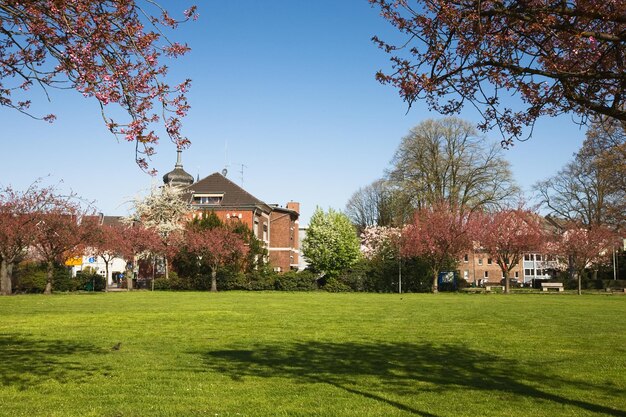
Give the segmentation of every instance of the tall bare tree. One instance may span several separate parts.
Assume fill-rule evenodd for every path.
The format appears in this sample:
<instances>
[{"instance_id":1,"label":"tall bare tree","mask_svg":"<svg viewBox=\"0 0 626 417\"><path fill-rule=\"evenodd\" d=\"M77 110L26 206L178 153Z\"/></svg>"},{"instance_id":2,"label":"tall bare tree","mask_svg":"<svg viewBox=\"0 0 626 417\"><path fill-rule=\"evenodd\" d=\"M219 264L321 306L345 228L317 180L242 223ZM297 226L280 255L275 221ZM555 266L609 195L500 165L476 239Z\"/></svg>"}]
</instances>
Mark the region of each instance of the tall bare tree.
<instances>
[{"instance_id":1,"label":"tall bare tree","mask_svg":"<svg viewBox=\"0 0 626 417\"><path fill-rule=\"evenodd\" d=\"M615 121L602 123L598 121L591 126L587 133L587 137L580 151L575 155L574 159L554 176L538 183L537 187L542 204L550 210L557 217L581 223L588 227L594 225L610 225L623 228L626 218L626 135L620 123Z\"/></svg>"},{"instance_id":2,"label":"tall bare tree","mask_svg":"<svg viewBox=\"0 0 626 417\"><path fill-rule=\"evenodd\" d=\"M414 127L403 139L392 161L393 166L389 173L389 181L395 184L414 208L419 208L445 201L448 205L467 208L473 210L483 207L496 206L517 195L518 189L513 180L508 161L504 160L502 147L497 143L487 144L470 123L454 117L450 117L440 120L427 120Z\"/></svg>"},{"instance_id":3,"label":"tall bare tree","mask_svg":"<svg viewBox=\"0 0 626 417\"><path fill-rule=\"evenodd\" d=\"M358 189L347 202L345 212L356 227L359 233L363 232L367 227L378 226L398 226L403 224L411 218L412 214L412 210L406 211L407 205L404 194L391 182L384 179L379 179L364 187Z\"/></svg>"}]
</instances>

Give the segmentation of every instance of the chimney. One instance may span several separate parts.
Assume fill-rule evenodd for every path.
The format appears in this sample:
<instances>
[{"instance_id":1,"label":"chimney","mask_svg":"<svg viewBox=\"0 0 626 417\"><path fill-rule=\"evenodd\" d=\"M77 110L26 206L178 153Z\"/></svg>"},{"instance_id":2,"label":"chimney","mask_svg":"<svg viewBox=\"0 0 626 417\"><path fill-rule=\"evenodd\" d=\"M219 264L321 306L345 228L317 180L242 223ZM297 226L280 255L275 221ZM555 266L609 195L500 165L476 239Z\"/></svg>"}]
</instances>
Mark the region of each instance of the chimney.
<instances>
[{"instance_id":1,"label":"chimney","mask_svg":"<svg viewBox=\"0 0 626 417\"><path fill-rule=\"evenodd\" d=\"M301 203L291 201L287 203L287 209L294 211L299 214L300 204Z\"/></svg>"}]
</instances>

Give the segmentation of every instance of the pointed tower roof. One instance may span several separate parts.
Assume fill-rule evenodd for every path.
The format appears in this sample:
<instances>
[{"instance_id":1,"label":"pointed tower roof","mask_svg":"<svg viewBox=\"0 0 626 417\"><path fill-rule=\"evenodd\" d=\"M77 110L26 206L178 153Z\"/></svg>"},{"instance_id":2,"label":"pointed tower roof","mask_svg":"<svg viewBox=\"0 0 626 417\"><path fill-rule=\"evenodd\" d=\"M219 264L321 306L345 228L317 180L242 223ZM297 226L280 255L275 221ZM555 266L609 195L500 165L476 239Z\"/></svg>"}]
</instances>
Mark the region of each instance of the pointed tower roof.
<instances>
[{"instance_id":1,"label":"pointed tower roof","mask_svg":"<svg viewBox=\"0 0 626 417\"><path fill-rule=\"evenodd\" d=\"M182 165L181 158L182 151L179 147L177 150L177 161L174 170L167 173L163 176L163 180L164 184L174 186L185 187L190 185L194 183L194 177L188 173L184 170Z\"/></svg>"}]
</instances>

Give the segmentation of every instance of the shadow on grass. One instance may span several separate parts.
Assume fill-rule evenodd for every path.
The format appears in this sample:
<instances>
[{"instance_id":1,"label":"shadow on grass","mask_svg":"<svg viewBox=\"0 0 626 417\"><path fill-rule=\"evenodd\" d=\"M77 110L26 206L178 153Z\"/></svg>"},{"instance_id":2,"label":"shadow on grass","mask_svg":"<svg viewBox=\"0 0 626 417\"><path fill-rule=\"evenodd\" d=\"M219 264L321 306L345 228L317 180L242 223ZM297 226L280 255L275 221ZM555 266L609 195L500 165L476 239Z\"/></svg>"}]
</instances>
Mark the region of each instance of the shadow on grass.
<instances>
[{"instance_id":1,"label":"shadow on grass","mask_svg":"<svg viewBox=\"0 0 626 417\"><path fill-rule=\"evenodd\" d=\"M0 335L0 385L9 386L16 386L21 389L26 389L48 380L52 380L62 383L80 381L101 371L90 364L87 358L93 355L102 354L107 351L90 344L55 340L34 339L15 335Z\"/></svg>"},{"instance_id":2,"label":"shadow on grass","mask_svg":"<svg viewBox=\"0 0 626 417\"><path fill-rule=\"evenodd\" d=\"M458 345L435 346L428 344L396 343L344 343L303 342L291 344L277 344L259 345L247 350L226 350L203 352L204 364L209 370L223 373L236 380L248 377L275 378L287 378L304 383L326 383L350 393L381 402L400 410L425 417L436 417L435 415L412 406L421 393L454 390L462 391L469 390L507 394L524 399L530 398L577 408L609 416L626 417L626 411L583 400L584 393L591 389L597 392L611 392L618 398L626 393L616 392L614 387L591 386L587 383L565 380L558 376L548 375L541 365L522 365L514 361L493 356Z\"/></svg>"}]
</instances>

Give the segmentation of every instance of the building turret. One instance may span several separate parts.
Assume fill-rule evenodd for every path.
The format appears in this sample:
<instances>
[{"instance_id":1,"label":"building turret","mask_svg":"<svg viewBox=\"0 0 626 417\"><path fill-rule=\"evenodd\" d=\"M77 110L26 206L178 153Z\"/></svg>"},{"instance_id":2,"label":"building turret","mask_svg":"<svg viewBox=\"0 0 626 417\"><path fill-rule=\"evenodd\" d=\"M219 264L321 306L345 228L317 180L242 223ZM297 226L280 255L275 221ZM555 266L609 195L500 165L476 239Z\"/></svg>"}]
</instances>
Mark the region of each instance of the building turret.
<instances>
[{"instance_id":1,"label":"building turret","mask_svg":"<svg viewBox=\"0 0 626 417\"><path fill-rule=\"evenodd\" d=\"M164 184L173 186L182 187L186 187L194 183L194 177L188 173L184 170L182 165L181 158L182 150L178 148L177 153L177 161L174 170L167 173L163 176L163 180Z\"/></svg>"}]
</instances>

